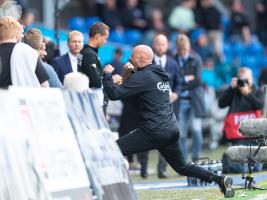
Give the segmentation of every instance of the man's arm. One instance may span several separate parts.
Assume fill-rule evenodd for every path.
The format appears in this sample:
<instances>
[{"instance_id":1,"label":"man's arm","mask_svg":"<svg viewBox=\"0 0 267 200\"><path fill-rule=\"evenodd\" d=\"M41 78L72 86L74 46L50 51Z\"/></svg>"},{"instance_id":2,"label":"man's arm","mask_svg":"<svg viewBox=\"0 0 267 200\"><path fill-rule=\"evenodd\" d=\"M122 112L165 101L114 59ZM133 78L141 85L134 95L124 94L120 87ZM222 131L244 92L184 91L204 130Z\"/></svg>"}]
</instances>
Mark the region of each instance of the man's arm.
<instances>
[{"instance_id":1,"label":"man's arm","mask_svg":"<svg viewBox=\"0 0 267 200\"><path fill-rule=\"evenodd\" d=\"M262 91L260 90L258 90L254 93L249 93L249 94L245 96L255 109L262 109L264 105L264 95Z\"/></svg>"},{"instance_id":2,"label":"man's arm","mask_svg":"<svg viewBox=\"0 0 267 200\"><path fill-rule=\"evenodd\" d=\"M146 89L149 84L149 80L146 80L144 76L141 73L143 72L137 73L135 73L126 80L121 85L117 85L117 87L113 82L112 76L111 74L113 70L111 69L114 68L110 65L107 65L104 70L105 74L104 72L103 83L104 89L108 96L111 100L115 100L122 99L129 96L140 93L146 90ZM109 68L108 70L106 69Z\"/></svg>"},{"instance_id":3,"label":"man's arm","mask_svg":"<svg viewBox=\"0 0 267 200\"><path fill-rule=\"evenodd\" d=\"M220 108L224 108L230 106L232 102L232 101L236 88L234 89L231 87L230 87L225 91L224 91L222 95L219 99L218 104Z\"/></svg>"},{"instance_id":4,"label":"man's arm","mask_svg":"<svg viewBox=\"0 0 267 200\"><path fill-rule=\"evenodd\" d=\"M60 64L58 58L54 58L51 62L51 64L59 79L62 84L63 84L64 79L64 75L60 66Z\"/></svg>"},{"instance_id":5,"label":"man's arm","mask_svg":"<svg viewBox=\"0 0 267 200\"><path fill-rule=\"evenodd\" d=\"M49 87L49 85L48 81L49 77L47 73L40 60L38 58L37 63L37 64L36 68L35 73L42 87Z\"/></svg>"},{"instance_id":6,"label":"man's arm","mask_svg":"<svg viewBox=\"0 0 267 200\"><path fill-rule=\"evenodd\" d=\"M100 73L100 69L98 69L97 62L98 64L98 60L95 59L95 56L85 55L83 57L82 63L81 70L78 71L80 71L87 75L90 81L90 87L97 88L101 88L102 84L102 73Z\"/></svg>"},{"instance_id":7,"label":"man's arm","mask_svg":"<svg viewBox=\"0 0 267 200\"><path fill-rule=\"evenodd\" d=\"M186 76L185 79L186 84L183 84L183 86L182 90L191 90L200 85L201 83L201 69L203 65L201 58L199 56L195 56L194 59L194 66L191 67L195 67L195 73L191 75Z\"/></svg>"}]
</instances>

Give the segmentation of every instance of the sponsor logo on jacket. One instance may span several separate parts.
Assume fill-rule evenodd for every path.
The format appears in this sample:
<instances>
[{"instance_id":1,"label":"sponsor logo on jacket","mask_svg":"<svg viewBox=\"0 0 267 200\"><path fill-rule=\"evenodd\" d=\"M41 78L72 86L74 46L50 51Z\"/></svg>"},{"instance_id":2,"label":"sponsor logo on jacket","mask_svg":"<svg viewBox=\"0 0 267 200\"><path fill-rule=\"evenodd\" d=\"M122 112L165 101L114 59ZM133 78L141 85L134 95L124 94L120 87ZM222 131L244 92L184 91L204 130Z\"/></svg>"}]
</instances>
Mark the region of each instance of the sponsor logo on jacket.
<instances>
[{"instance_id":1,"label":"sponsor logo on jacket","mask_svg":"<svg viewBox=\"0 0 267 200\"><path fill-rule=\"evenodd\" d=\"M157 85L157 89L163 92L167 91L170 92L170 89L169 82L158 82Z\"/></svg>"}]
</instances>

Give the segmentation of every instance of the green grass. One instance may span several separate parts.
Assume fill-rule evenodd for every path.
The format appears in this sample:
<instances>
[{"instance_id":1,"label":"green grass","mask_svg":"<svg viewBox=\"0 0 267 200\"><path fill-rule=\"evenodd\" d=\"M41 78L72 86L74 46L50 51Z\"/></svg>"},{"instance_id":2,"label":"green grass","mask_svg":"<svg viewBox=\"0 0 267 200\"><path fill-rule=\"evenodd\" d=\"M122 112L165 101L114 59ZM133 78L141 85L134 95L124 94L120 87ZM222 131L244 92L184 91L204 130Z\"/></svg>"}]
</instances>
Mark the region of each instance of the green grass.
<instances>
[{"instance_id":1,"label":"green grass","mask_svg":"<svg viewBox=\"0 0 267 200\"><path fill-rule=\"evenodd\" d=\"M171 190L141 190L137 191L138 199L141 200L217 200L224 199L223 195L218 188L186 188ZM158 155L157 151L151 151L149 158L149 168L155 171L155 173L149 175L148 179L143 179L138 175L131 175L131 178L134 183L157 182L171 181L180 180L186 180L186 177L180 176L173 170L168 166L167 170L169 178L167 179L158 179L156 172L156 167L158 160ZM267 191L251 190L253 191L243 190L236 190L235 198L229 198L229 200L250 200L254 197L260 194L266 195L266 198L260 198L267 200ZM207 150L203 150L201 157L208 157L211 159L216 160L220 159L223 153L227 147L223 146L215 151ZM257 183L257 186L267 188L267 180L261 183ZM265 174L267 172L260 172ZM235 176L241 176L240 174Z\"/></svg>"},{"instance_id":2,"label":"green grass","mask_svg":"<svg viewBox=\"0 0 267 200\"><path fill-rule=\"evenodd\" d=\"M225 199L218 189L214 188L208 189L191 189L187 188L187 189L165 190L147 190L139 191L137 192L139 200L194 200L218 200ZM235 197L233 198L227 198L230 200L250 200L254 198L258 195L266 195L264 196L266 197L261 199L267 199L267 191L254 190L248 191L250 190L236 190ZM264 183L262 183L258 185L264 188L267 188L267 181L262 182Z\"/></svg>"}]
</instances>

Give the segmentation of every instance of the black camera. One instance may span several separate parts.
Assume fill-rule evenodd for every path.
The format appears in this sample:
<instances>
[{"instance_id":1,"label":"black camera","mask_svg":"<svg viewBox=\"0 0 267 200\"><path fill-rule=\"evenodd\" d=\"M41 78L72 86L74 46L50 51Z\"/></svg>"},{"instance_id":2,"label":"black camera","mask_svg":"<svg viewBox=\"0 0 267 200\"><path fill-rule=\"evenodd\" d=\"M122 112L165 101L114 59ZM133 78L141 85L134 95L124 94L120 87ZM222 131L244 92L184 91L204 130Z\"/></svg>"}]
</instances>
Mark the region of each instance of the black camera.
<instances>
[{"instance_id":1,"label":"black camera","mask_svg":"<svg viewBox=\"0 0 267 200\"><path fill-rule=\"evenodd\" d=\"M240 87L246 87L244 86L248 84L248 80L246 79L240 79L240 77L237 81L237 86Z\"/></svg>"}]
</instances>

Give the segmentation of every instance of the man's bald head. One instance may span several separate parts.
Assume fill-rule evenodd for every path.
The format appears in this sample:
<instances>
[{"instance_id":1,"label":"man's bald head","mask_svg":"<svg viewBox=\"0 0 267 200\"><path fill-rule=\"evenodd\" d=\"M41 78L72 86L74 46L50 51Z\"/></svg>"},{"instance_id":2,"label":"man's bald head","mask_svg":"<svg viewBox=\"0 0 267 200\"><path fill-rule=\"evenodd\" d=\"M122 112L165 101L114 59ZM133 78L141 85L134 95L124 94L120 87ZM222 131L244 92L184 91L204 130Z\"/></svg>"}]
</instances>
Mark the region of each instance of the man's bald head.
<instances>
[{"instance_id":1,"label":"man's bald head","mask_svg":"<svg viewBox=\"0 0 267 200\"><path fill-rule=\"evenodd\" d=\"M151 48L149 46L145 45L139 45L135 47L134 47L131 58L131 62L135 67L139 68L143 68L143 67L148 65L152 63L153 57L153 52Z\"/></svg>"},{"instance_id":2,"label":"man's bald head","mask_svg":"<svg viewBox=\"0 0 267 200\"><path fill-rule=\"evenodd\" d=\"M166 53L168 49L168 40L166 36L162 34L159 34L155 36L153 42L153 47L154 51L156 54L156 55L160 57Z\"/></svg>"}]
</instances>

